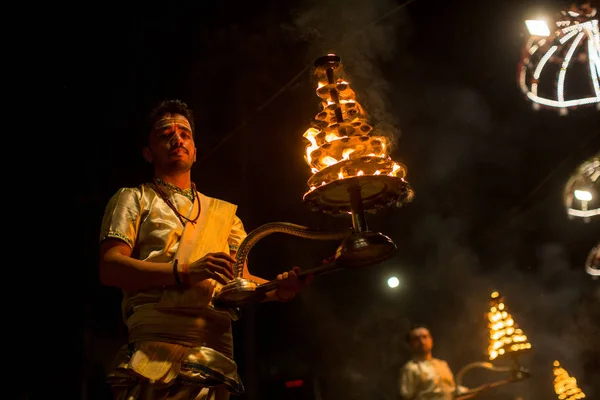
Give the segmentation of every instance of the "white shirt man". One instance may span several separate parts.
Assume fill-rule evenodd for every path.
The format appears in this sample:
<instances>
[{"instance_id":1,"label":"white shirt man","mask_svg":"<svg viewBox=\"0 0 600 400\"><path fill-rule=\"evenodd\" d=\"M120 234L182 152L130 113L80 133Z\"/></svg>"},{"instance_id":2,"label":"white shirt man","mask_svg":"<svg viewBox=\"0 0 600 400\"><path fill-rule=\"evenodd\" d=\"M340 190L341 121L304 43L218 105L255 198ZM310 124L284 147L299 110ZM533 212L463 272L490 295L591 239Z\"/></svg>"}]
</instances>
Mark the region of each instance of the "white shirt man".
<instances>
[{"instance_id":1,"label":"white shirt man","mask_svg":"<svg viewBox=\"0 0 600 400\"><path fill-rule=\"evenodd\" d=\"M399 385L400 395L403 400L453 400L456 388L454 376L446 361L432 357L433 340L429 331L425 326L417 326L408 332L407 337L407 341L412 353L413 358L404 365L401 371ZM461 388L460 392L466 391L466 388Z\"/></svg>"}]
</instances>

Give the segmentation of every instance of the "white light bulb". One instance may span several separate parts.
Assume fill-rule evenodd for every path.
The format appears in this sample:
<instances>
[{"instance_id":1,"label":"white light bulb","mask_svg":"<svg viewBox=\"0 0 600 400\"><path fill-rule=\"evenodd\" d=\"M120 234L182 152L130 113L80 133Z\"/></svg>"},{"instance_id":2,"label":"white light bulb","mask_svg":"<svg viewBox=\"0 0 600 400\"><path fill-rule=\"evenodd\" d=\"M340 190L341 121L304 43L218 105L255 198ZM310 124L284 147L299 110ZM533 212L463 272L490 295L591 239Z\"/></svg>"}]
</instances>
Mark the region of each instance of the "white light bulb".
<instances>
[{"instance_id":1,"label":"white light bulb","mask_svg":"<svg viewBox=\"0 0 600 400\"><path fill-rule=\"evenodd\" d=\"M387 282L388 286L391 288L395 288L399 286L399 279L396 277L390 277Z\"/></svg>"},{"instance_id":2,"label":"white light bulb","mask_svg":"<svg viewBox=\"0 0 600 400\"><path fill-rule=\"evenodd\" d=\"M592 199L592 193L586 190L574 190L574 196L577 200L584 201L591 201Z\"/></svg>"},{"instance_id":3,"label":"white light bulb","mask_svg":"<svg viewBox=\"0 0 600 400\"><path fill-rule=\"evenodd\" d=\"M530 35L535 36L539 36L543 37L550 36L550 30L548 25L546 21L542 20L526 20L525 23Z\"/></svg>"}]
</instances>

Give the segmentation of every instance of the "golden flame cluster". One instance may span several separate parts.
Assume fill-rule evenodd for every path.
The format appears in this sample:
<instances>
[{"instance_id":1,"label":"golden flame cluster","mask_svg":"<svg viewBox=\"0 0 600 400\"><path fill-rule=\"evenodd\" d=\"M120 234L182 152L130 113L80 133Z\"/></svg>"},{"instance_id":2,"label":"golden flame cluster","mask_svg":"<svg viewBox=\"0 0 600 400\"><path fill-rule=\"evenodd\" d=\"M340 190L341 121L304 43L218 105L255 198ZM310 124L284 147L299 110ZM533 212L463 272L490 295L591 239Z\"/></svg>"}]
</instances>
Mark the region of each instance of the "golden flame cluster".
<instances>
[{"instance_id":1,"label":"golden flame cluster","mask_svg":"<svg viewBox=\"0 0 600 400\"><path fill-rule=\"evenodd\" d=\"M554 366L553 371L554 375L554 379L553 383L555 392L558 396L558 400L571 400L582 399L586 397L582 390L578 387L576 378L570 376L568 372L563 368L560 365L559 361L554 361Z\"/></svg>"},{"instance_id":2,"label":"golden flame cluster","mask_svg":"<svg viewBox=\"0 0 600 400\"><path fill-rule=\"evenodd\" d=\"M492 360L507 353L515 353L521 351L530 349L531 345L528 341L527 337L514 321L511 315L508 311L503 299L498 292L491 293L490 310L487 314L489 323L490 339L488 350L489 359Z\"/></svg>"},{"instance_id":3,"label":"golden flame cluster","mask_svg":"<svg viewBox=\"0 0 600 400\"><path fill-rule=\"evenodd\" d=\"M304 158L314 175L320 175L311 184L311 190L335 180L364 175L381 175L396 176L403 178L405 174L405 168L399 164L391 160L387 153L389 146L388 140L385 136L373 135L373 128L368 122L364 109L356 100L355 92L351 89L348 81L337 76L332 79L327 76L326 69L317 67L315 74L318 80L317 93L321 100L321 110L315 117L312 125L303 135L308 141ZM338 76L342 69L341 63L336 69ZM325 173L324 169L335 166Z\"/></svg>"}]
</instances>

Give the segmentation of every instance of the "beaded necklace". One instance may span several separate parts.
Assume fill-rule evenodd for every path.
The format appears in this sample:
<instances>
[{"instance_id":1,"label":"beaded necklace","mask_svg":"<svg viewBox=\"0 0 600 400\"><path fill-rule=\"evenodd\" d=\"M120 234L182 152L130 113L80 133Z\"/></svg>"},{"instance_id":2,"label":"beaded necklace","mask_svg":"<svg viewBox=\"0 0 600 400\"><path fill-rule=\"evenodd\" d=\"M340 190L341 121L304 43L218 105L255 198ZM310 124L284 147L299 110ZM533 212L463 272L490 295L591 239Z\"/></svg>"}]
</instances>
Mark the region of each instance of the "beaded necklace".
<instances>
[{"instance_id":1,"label":"beaded necklace","mask_svg":"<svg viewBox=\"0 0 600 400\"><path fill-rule=\"evenodd\" d=\"M198 207L197 215L192 219L186 217L179 212L175 206L169 199L162 189L160 187L158 182L156 178L154 178L153 183L157 191L160 196L174 212L179 218L183 225L185 225L185 221L195 224L198 219L200 215L200 207ZM192 189L195 201L199 202L198 193L196 190L195 184L192 181Z\"/></svg>"}]
</instances>

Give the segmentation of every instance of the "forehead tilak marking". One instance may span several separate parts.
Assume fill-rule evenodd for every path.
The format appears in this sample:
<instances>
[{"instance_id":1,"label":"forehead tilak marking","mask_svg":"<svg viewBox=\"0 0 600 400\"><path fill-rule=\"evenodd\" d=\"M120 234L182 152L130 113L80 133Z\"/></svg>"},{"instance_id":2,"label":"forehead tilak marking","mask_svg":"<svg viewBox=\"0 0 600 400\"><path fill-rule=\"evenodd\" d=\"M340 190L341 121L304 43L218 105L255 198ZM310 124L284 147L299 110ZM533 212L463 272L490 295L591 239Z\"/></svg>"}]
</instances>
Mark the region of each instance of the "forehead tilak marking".
<instances>
[{"instance_id":1,"label":"forehead tilak marking","mask_svg":"<svg viewBox=\"0 0 600 400\"><path fill-rule=\"evenodd\" d=\"M417 328L412 331L412 335L416 336L419 335L429 335L429 330L426 328Z\"/></svg>"},{"instance_id":2,"label":"forehead tilak marking","mask_svg":"<svg viewBox=\"0 0 600 400\"><path fill-rule=\"evenodd\" d=\"M155 124L154 129L160 130L176 126L180 127L185 128L191 132L192 131L191 126L188 120L184 117L179 115L173 116L169 115L158 120Z\"/></svg>"}]
</instances>

